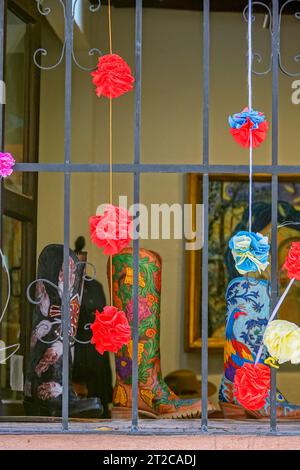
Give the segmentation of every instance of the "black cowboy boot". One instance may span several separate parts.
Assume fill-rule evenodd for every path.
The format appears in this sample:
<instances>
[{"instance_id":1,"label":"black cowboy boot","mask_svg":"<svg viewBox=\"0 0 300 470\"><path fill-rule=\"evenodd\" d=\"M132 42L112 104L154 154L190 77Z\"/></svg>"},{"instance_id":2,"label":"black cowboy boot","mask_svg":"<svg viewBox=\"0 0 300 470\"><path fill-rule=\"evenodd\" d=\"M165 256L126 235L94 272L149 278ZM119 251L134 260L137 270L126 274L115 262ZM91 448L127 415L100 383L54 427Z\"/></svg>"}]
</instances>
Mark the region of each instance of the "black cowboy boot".
<instances>
[{"instance_id":1,"label":"black cowboy boot","mask_svg":"<svg viewBox=\"0 0 300 470\"><path fill-rule=\"evenodd\" d=\"M41 253L38 262L38 279L36 283L36 293L37 301L33 316L29 364L26 376L24 406L27 415L42 416L61 416L62 412L63 345L62 339L61 307L63 287L63 246L53 244L45 247ZM70 322L71 326L69 335L71 344L76 334L81 300L84 264L80 264L78 259L74 252L70 249L69 262L70 316ZM69 417L100 417L102 413L102 405L98 398L79 399L73 391L70 384L69 391ZM69 367L70 373L69 378L71 378L72 360L71 352L69 350Z\"/></svg>"}]
</instances>

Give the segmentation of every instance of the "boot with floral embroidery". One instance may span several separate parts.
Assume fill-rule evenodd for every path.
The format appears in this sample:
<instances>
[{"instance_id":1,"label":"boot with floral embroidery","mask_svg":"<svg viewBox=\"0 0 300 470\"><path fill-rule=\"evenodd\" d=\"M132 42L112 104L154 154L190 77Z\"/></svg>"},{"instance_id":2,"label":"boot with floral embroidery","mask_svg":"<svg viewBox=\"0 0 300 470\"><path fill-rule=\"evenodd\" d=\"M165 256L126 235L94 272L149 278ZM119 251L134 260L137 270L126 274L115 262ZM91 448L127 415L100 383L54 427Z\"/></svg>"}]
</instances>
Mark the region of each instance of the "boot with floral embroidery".
<instances>
[{"instance_id":1,"label":"boot with floral embroidery","mask_svg":"<svg viewBox=\"0 0 300 470\"><path fill-rule=\"evenodd\" d=\"M139 254L139 327L138 362L138 383L139 387L138 408L140 417L159 418L195 418L201 416L201 400L181 399L175 395L162 379L160 360L160 304L161 282L161 259L157 253L141 249ZM130 247L113 257L113 302L116 307L124 311L131 325L133 318L133 253ZM131 418L132 396L132 340L127 346L123 346L116 356L116 364L117 380L114 388L112 418ZM212 411L212 407L209 403L209 411Z\"/></svg>"},{"instance_id":2,"label":"boot with floral embroidery","mask_svg":"<svg viewBox=\"0 0 300 470\"><path fill-rule=\"evenodd\" d=\"M40 416L61 416L62 411L63 375L63 349L61 309L63 286L63 245L51 244L46 246L41 253L38 262L38 279L36 283L36 304L33 315L30 352L25 384L24 408L27 415ZM84 268L73 251L70 249L69 262L70 317L71 328L69 333L72 344L76 335L80 308ZM69 389L69 413L71 417L100 417L103 410L100 400L95 398L78 399L70 384ZM69 369L71 382L72 357L69 350Z\"/></svg>"},{"instance_id":3,"label":"boot with floral embroidery","mask_svg":"<svg viewBox=\"0 0 300 470\"><path fill-rule=\"evenodd\" d=\"M254 362L260 346L262 342L263 336L270 314L270 294L271 290L269 281L261 279L238 277L231 280L227 288L226 297L227 308L226 321L224 357L224 374L221 384L219 394L220 405L225 418L238 419L244 419L249 417L260 418L266 418L270 417L270 399L267 398L265 407L256 411L249 411L244 409L237 401L234 395L234 379L236 371L246 362ZM288 402L282 394L277 390L276 401L277 399L277 414L278 418L283 418L296 419L300 418L300 406ZM260 362L264 361L268 355L266 349L263 352Z\"/></svg>"}]
</instances>

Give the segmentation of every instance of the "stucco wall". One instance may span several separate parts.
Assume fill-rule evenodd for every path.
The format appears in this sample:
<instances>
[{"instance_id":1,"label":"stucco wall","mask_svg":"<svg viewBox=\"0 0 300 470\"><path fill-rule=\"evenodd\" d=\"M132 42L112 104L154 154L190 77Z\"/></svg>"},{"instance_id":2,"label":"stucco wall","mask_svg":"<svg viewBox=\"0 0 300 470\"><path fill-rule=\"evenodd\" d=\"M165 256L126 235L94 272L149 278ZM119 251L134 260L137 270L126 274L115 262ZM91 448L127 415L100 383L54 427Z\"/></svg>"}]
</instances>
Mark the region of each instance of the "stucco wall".
<instances>
[{"instance_id":1,"label":"stucco wall","mask_svg":"<svg viewBox=\"0 0 300 470\"><path fill-rule=\"evenodd\" d=\"M28 436L24 435L16 436L7 435L5 436L0 436L0 444L1 450L91 450L99 451L104 450L138 450L142 449L151 451L156 450L234 450L299 450L300 446L300 442L299 437L295 437L247 436L178 436L150 436L142 436L82 435L50 435Z\"/></svg>"}]
</instances>

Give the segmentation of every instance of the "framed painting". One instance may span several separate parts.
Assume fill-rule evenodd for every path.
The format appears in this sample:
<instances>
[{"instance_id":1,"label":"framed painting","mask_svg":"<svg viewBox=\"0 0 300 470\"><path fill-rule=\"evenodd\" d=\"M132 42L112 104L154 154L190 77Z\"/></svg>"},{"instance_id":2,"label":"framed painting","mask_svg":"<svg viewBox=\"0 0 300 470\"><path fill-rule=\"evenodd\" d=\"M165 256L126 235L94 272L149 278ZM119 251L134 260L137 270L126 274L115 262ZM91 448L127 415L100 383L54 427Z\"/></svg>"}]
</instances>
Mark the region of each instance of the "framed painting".
<instances>
[{"instance_id":1,"label":"framed painting","mask_svg":"<svg viewBox=\"0 0 300 470\"><path fill-rule=\"evenodd\" d=\"M240 230L247 230L248 212L248 175L214 175L209 184L209 223L208 322L209 335L208 344L209 348L223 348L224 342L226 305L225 300L226 287L229 281L238 275L228 245L229 240L233 234ZM300 176L286 175L279 178L278 223L278 292L283 292L288 280L282 268L289 247L292 241L300 241ZM201 266L202 254L200 249L193 251L186 251L185 316L185 351L197 351L201 349ZM255 175L253 190L253 231L268 235L271 240L271 178L264 175ZM202 194L202 174L187 174L185 202L192 205L193 223L196 212L196 204L201 204ZM300 324L300 287L294 286L287 300L280 311L280 318ZM270 268L263 275L270 280Z\"/></svg>"}]
</instances>

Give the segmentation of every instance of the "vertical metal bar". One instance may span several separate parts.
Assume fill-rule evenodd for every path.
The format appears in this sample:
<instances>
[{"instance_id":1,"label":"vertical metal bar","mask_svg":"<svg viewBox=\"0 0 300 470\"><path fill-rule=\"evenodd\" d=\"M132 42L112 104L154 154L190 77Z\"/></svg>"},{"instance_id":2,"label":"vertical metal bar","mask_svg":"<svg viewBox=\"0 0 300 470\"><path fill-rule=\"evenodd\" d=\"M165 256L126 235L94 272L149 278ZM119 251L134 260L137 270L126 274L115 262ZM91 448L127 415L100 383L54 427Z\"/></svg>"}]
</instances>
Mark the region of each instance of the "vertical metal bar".
<instances>
[{"instance_id":1,"label":"vertical metal bar","mask_svg":"<svg viewBox=\"0 0 300 470\"><path fill-rule=\"evenodd\" d=\"M208 215L209 193L209 177L206 172L203 176L203 239L202 262L202 349L201 362L202 396L202 403L201 426L203 432L207 431L208 421L208 412L207 414L208 404L208 234ZM209 166L209 94L210 50L210 0L204 0L203 7L203 164Z\"/></svg>"},{"instance_id":2,"label":"vertical metal bar","mask_svg":"<svg viewBox=\"0 0 300 470\"><path fill-rule=\"evenodd\" d=\"M70 305L69 282L69 251L70 229L70 172L65 172L64 177L64 239L63 262L63 269L64 277L63 286L62 309L63 341L63 387L62 410L62 426L63 430L68 430L69 412L69 357L70 353L69 340L70 318ZM70 164L71 160L71 98L72 76L72 63L73 35L72 0L65 0L65 37L66 41L65 62L65 129L64 152L64 158L65 164Z\"/></svg>"},{"instance_id":3,"label":"vertical metal bar","mask_svg":"<svg viewBox=\"0 0 300 470\"><path fill-rule=\"evenodd\" d=\"M6 32L7 28L6 21L7 21L6 16L7 5L6 0L0 3L0 79L2 82L2 86L5 87L5 69L6 47ZM1 178L0 185L0 247L2 251L3 245L3 224L4 202L4 183L3 178ZM5 107L4 103L0 103L0 150L3 151L4 149L5 115ZM1 268L0 291L0 306L2 306L3 293L2 272L3 265L1 261ZM2 334L2 327L0 324L0 331ZM6 91L5 88L3 91L4 96Z\"/></svg>"},{"instance_id":4,"label":"vertical metal bar","mask_svg":"<svg viewBox=\"0 0 300 470\"><path fill-rule=\"evenodd\" d=\"M7 9L6 1L2 1L0 4L0 79L4 88L4 72L5 64L6 42L5 34L6 28L6 7ZM0 186L0 247L2 250L3 238L3 210L4 206L3 201L3 197L4 193L3 188L3 180L1 177ZM4 120L5 112L4 103L0 103L0 148L2 152L4 148ZM0 287L0 306L2 306L2 294L3 290L2 281L2 276L1 274ZM5 90L2 92L5 93ZM2 263L1 268L2 270Z\"/></svg>"},{"instance_id":5,"label":"vertical metal bar","mask_svg":"<svg viewBox=\"0 0 300 470\"><path fill-rule=\"evenodd\" d=\"M279 29L278 0L273 0L273 19L272 42L272 166L278 165L278 80L278 68L279 46ZM278 296L277 273L277 233L278 211L278 176L273 174L272 177L272 212L271 216L272 226L271 264L271 311L273 310L277 302ZM271 432L276 432L277 425L276 412L276 370L271 367L271 391L270 393L271 407L270 428Z\"/></svg>"},{"instance_id":6,"label":"vertical metal bar","mask_svg":"<svg viewBox=\"0 0 300 470\"><path fill-rule=\"evenodd\" d=\"M135 119L134 142L134 164L139 166L140 160L141 121L141 84L142 62L142 0L136 0L135 40ZM133 297L134 314L133 315L133 354L132 377L132 432L138 432L138 290L139 286L138 282L139 266L139 239L136 237L133 242L133 260L134 274ZM135 207L140 203L140 170L136 167L134 174L134 203Z\"/></svg>"},{"instance_id":7,"label":"vertical metal bar","mask_svg":"<svg viewBox=\"0 0 300 470\"><path fill-rule=\"evenodd\" d=\"M6 1L2 1L0 4L0 79L3 87L4 83L4 74L5 54L6 48L5 31L6 13L5 15L6 7ZM4 104L0 102L0 141L1 149L3 149L4 139Z\"/></svg>"}]
</instances>

